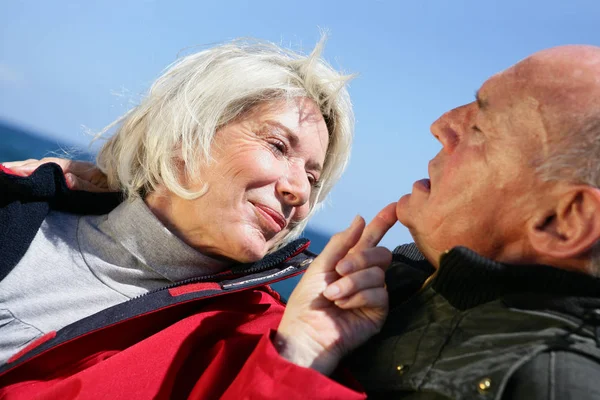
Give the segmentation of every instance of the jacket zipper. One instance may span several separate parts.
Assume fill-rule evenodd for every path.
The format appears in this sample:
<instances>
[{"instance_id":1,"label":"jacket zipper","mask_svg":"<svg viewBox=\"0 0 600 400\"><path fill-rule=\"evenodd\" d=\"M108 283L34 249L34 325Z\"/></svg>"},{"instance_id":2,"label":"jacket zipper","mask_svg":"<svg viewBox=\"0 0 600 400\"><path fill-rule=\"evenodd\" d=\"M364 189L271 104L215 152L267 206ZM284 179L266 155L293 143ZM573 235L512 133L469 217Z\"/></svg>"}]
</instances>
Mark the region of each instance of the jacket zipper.
<instances>
[{"instance_id":1,"label":"jacket zipper","mask_svg":"<svg viewBox=\"0 0 600 400\"><path fill-rule=\"evenodd\" d=\"M270 262L235 273L231 270L209 275L199 277L195 277L172 283L157 289L154 289L150 291L131 298L131 301L160 291L167 290L180 286L212 280L218 278L226 278L245 275L263 271L283 262L296 255L307 248L310 242L304 242L298 244L293 250L285 253L280 257L274 258Z\"/></svg>"}]
</instances>

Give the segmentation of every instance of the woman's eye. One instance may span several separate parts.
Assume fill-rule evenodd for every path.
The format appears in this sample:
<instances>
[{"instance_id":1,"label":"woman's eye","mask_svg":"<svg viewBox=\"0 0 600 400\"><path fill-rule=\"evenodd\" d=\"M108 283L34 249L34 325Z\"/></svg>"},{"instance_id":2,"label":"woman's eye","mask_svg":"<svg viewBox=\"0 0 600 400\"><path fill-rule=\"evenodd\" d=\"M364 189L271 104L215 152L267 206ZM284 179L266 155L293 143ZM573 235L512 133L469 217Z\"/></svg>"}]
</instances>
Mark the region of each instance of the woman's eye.
<instances>
[{"instance_id":1,"label":"woman's eye","mask_svg":"<svg viewBox=\"0 0 600 400\"><path fill-rule=\"evenodd\" d=\"M282 155L286 153L286 144L279 140L274 139L269 142L271 146L273 149L274 150Z\"/></svg>"},{"instance_id":2,"label":"woman's eye","mask_svg":"<svg viewBox=\"0 0 600 400\"><path fill-rule=\"evenodd\" d=\"M319 188L321 186L321 182L314 177L314 176L309 174L308 177L309 182L312 188L315 189Z\"/></svg>"}]
</instances>

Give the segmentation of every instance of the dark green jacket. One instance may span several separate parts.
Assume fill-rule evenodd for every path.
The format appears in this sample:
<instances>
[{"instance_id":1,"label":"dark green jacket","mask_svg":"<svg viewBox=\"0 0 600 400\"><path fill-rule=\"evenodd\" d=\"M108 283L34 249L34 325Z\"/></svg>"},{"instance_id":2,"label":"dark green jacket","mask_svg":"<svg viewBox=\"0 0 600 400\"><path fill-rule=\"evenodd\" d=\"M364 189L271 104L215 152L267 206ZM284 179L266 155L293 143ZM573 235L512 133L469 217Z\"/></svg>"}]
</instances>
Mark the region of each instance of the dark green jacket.
<instances>
[{"instance_id":1,"label":"dark green jacket","mask_svg":"<svg viewBox=\"0 0 600 400\"><path fill-rule=\"evenodd\" d=\"M455 248L442 257L440 269L423 289L417 289L432 270L425 260L414 261L397 254L387 277L391 306L390 314L382 332L353 354L348 361L352 372L364 386L371 398L434 399L535 399L539 398L576 399L600 398L600 278L539 265L512 266L492 262L464 248Z\"/></svg>"}]
</instances>

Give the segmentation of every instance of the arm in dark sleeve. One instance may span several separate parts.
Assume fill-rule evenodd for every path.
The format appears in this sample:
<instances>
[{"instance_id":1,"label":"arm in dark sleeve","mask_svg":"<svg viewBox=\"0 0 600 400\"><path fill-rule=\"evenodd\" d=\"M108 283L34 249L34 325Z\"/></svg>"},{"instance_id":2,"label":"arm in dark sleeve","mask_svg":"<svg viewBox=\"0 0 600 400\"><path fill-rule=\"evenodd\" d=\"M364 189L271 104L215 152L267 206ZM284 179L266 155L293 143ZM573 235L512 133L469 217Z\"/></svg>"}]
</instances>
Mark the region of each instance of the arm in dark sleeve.
<instances>
[{"instance_id":1,"label":"arm in dark sleeve","mask_svg":"<svg viewBox=\"0 0 600 400\"><path fill-rule=\"evenodd\" d=\"M16 175L9 169L0 166L0 281L10 272L23 256L29 247L43 221L51 209L55 209L80 214L93 214L97 215L107 213L119 204L121 197L119 193L92 193L81 191L72 191L67 187L62 170L58 165L50 163L41 166L29 176L25 177Z\"/></svg>"},{"instance_id":2,"label":"arm in dark sleeve","mask_svg":"<svg viewBox=\"0 0 600 400\"><path fill-rule=\"evenodd\" d=\"M563 351L553 351L540 354L517 370L510 379L503 395L502 399L522 400L537 399L583 400L600 399L600 363L580 354Z\"/></svg>"}]
</instances>

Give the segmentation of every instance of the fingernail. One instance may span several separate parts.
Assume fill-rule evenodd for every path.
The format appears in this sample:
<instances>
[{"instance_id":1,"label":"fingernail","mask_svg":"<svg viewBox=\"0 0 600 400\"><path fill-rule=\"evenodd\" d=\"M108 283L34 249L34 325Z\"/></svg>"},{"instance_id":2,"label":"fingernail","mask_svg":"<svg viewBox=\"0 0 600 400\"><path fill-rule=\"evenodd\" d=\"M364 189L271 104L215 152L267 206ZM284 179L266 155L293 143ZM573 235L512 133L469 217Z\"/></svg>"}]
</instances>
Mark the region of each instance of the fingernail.
<instances>
[{"instance_id":1,"label":"fingernail","mask_svg":"<svg viewBox=\"0 0 600 400\"><path fill-rule=\"evenodd\" d=\"M350 228L353 228L360 220L360 215L356 215L352 222L350 226Z\"/></svg>"},{"instance_id":2,"label":"fingernail","mask_svg":"<svg viewBox=\"0 0 600 400\"><path fill-rule=\"evenodd\" d=\"M338 286L334 285L329 285L323 293L326 298L333 300L340 292L340 290Z\"/></svg>"},{"instance_id":3,"label":"fingernail","mask_svg":"<svg viewBox=\"0 0 600 400\"><path fill-rule=\"evenodd\" d=\"M347 298L345 299L336 300L335 302L334 302L336 306L342 306L349 301L348 300Z\"/></svg>"},{"instance_id":4,"label":"fingernail","mask_svg":"<svg viewBox=\"0 0 600 400\"><path fill-rule=\"evenodd\" d=\"M65 177L65 181L69 189L72 189L74 185L74 179L70 174L66 174Z\"/></svg>"},{"instance_id":5,"label":"fingernail","mask_svg":"<svg viewBox=\"0 0 600 400\"><path fill-rule=\"evenodd\" d=\"M350 272L351 272L353 268L353 264L350 261L346 260L342 260L337 264L336 268L336 272L341 275L345 275Z\"/></svg>"}]
</instances>

